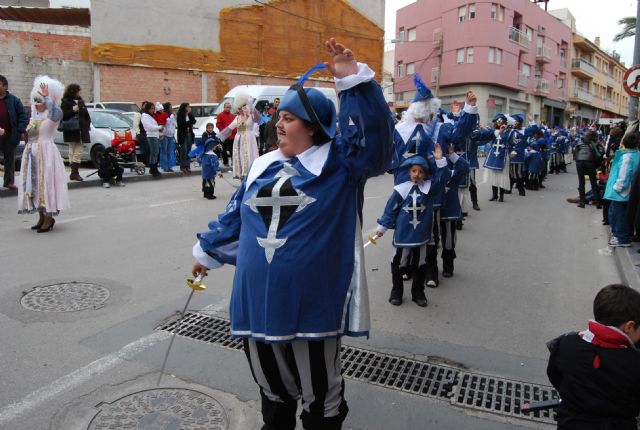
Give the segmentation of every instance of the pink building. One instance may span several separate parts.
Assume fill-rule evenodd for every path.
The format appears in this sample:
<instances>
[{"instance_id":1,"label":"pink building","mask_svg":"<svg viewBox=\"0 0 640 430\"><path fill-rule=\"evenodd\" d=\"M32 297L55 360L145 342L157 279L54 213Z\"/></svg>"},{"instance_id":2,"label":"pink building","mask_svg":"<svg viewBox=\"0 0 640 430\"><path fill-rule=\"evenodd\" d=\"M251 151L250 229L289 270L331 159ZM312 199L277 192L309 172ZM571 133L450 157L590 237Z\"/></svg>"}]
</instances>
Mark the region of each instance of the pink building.
<instances>
[{"instance_id":1,"label":"pink building","mask_svg":"<svg viewBox=\"0 0 640 430\"><path fill-rule=\"evenodd\" d=\"M396 44L394 79L395 104L402 106L410 102L415 92L411 76L417 72L443 102L443 107L448 108L453 101L464 101L466 91L473 90L478 97L481 123L487 124L496 113L531 113L538 119L552 125L564 123L564 112L568 96L569 58L571 54L572 32L570 28L530 0L495 0L491 1L471 0L417 0L416 2L398 10L396 18L397 36L401 41Z\"/></svg>"}]
</instances>

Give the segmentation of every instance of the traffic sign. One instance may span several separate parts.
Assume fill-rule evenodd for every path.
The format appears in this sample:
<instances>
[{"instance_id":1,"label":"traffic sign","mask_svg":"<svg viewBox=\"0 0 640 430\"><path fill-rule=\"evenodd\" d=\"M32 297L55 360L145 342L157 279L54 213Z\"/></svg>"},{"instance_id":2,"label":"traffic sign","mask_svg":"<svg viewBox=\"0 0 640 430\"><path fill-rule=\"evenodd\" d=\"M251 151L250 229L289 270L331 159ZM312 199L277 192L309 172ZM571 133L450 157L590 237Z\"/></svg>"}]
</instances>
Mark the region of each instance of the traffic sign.
<instances>
[{"instance_id":1,"label":"traffic sign","mask_svg":"<svg viewBox=\"0 0 640 430\"><path fill-rule=\"evenodd\" d=\"M623 78L623 86L626 92L633 97L640 97L640 65L635 65L628 69L625 74Z\"/></svg>"}]
</instances>

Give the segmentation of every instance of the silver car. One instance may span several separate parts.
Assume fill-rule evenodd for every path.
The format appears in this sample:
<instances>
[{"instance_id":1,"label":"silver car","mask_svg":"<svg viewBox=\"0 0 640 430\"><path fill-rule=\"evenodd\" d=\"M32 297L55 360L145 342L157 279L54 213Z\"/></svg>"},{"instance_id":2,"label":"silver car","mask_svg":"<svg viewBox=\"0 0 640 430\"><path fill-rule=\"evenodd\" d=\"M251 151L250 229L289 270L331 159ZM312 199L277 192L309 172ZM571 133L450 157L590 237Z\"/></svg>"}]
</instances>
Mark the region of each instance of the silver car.
<instances>
[{"instance_id":1,"label":"silver car","mask_svg":"<svg viewBox=\"0 0 640 430\"><path fill-rule=\"evenodd\" d=\"M112 146L115 131L122 135L128 130L132 129L133 123L132 119L123 114L121 111L115 110L88 108L91 119L90 136L91 143L85 144L82 156L82 161L91 161L95 167L98 167L101 154L109 147ZM69 149L68 144L64 142L63 133L58 130L55 135L54 140L63 158L68 158ZM140 152L139 147L136 152Z\"/></svg>"}]
</instances>

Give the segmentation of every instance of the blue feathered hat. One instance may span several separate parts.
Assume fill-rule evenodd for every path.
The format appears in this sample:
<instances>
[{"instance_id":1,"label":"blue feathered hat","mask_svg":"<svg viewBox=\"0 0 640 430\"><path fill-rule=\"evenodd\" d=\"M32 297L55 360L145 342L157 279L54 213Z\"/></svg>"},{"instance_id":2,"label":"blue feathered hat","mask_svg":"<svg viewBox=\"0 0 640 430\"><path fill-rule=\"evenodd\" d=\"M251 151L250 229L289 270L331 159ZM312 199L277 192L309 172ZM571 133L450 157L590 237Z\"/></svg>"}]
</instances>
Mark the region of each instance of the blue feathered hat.
<instances>
[{"instance_id":1,"label":"blue feathered hat","mask_svg":"<svg viewBox=\"0 0 640 430\"><path fill-rule=\"evenodd\" d=\"M498 113L492 120L492 122L497 122L498 120L502 120L506 125L507 121L507 117L502 113Z\"/></svg>"},{"instance_id":2,"label":"blue feathered hat","mask_svg":"<svg viewBox=\"0 0 640 430\"><path fill-rule=\"evenodd\" d=\"M323 94L318 90L311 88L303 88L303 84L313 72L327 68L325 64L319 63L314 66L310 69L293 85L287 91L282 99L278 109L278 113L283 110L291 113L317 126L323 141L326 142L334 138L336 134L336 112L334 104Z\"/></svg>"},{"instance_id":3,"label":"blue feathered hat","mask_svg":"<svg viewBox=\"0 0 640 430\"><path fill-rule=\"evenodd\" d=\"M516 114L510 116L517 122L521 124L524 124L525 119L524 114L520 113Z\"/></svg>"},{"instance_id":4,"label":"blue feathered hat","mask_svg":"<svg viewBox=\"0 0 640 430\"><path fill-rule=\"evenodd\" d=\"M407 168L407 169L414 165L418 165L422 167L424 169L425 173L430 171L430 167L427 161L424 157L417 155L405 159L400 166L400 168Z\"/></svg>"},{"instance_id":5,"label":"blue feathered hat","mask_svg":"<svg viewBox=\"0 0 640 430\"><path fill-rule=\"evenodd\" d=\"M416 93L414 98L412 102L425 101L434 97L431 91L427 85L423 82L419 74L415 73L413 76L413 81L416 88Z\"/></svg>"}]
</instances>

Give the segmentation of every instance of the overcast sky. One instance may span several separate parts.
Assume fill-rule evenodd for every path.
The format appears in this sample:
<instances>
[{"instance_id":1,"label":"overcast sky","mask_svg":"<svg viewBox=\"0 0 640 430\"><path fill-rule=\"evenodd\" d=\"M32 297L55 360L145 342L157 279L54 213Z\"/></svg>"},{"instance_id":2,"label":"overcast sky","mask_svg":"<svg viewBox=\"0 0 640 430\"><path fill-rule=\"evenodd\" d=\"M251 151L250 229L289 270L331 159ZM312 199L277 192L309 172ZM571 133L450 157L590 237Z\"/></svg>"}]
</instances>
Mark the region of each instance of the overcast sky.
<instances>
[{"instance_id":1,"label":"overcast sky","mask_svg":"<svg viewBox=\"0 0 640 430\"><path fill-rule=\"evenodd\" d=\"M568 8L576 19L577 30L592 41L599 35L601 42L601 48L620 53L621 59L628 66L632 65L634 42L634 38L629 38L617 43L613 43L613 38L619 31L620 27L617 23L620 18L636 15L636 0L550 0L548 4L548 10ZM394 38L395 20L395 10L415 2L415 0L386 0L385 19L385 39L389 40Z\"/></svg>"}]
</instances>

